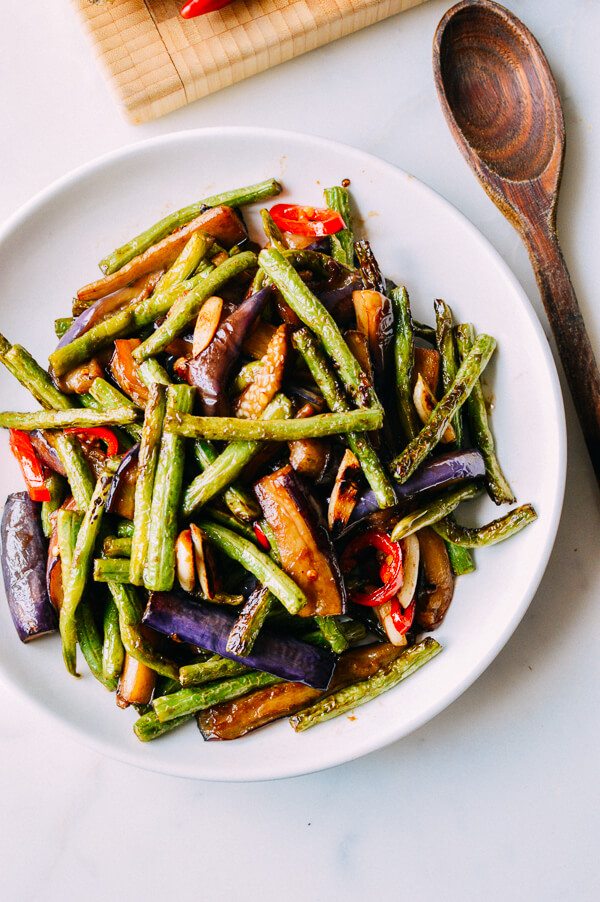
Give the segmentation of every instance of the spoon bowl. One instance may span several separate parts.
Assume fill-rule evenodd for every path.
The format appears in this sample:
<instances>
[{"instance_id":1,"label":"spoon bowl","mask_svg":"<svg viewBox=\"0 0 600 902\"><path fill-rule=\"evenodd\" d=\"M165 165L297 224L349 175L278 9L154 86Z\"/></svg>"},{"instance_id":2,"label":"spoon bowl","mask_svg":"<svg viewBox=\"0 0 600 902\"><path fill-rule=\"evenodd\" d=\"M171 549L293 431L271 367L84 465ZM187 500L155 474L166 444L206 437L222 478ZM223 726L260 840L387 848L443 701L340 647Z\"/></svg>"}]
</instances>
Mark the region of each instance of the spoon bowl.
<instances>
[{"instance_id":1,"label":"spoon bowl","mask_svg":"<svg viewBox=\"0 0 600 902\"><path fill-rule=\"evenodd\" d=\"M503 178L518 181L537 179L543 175L557 152L562 157L564 138L564 123L555 85L538 45L525 40L525 36L501 10L478 5L465 7L454 15L440 34L440 72L448 103L456 123L464 138L488 167Z\"/></svg>"},{"instance_id":2,"label":"spoon bowl","mask_svg":"<svg viewBox=\"0 0 600 902\"><path fill-rule=\"evenodd\" d=\"M564 120L558 90L544 53L533 35L517 17L492 0L462 0L445 14L438 26L434 40L433 63L436 86L442 109L459 148L491 199L520 232L527 246L599 485L600 481L600 372L556 234L556 211L565 147Z\"/></svg>"}]
</instances>

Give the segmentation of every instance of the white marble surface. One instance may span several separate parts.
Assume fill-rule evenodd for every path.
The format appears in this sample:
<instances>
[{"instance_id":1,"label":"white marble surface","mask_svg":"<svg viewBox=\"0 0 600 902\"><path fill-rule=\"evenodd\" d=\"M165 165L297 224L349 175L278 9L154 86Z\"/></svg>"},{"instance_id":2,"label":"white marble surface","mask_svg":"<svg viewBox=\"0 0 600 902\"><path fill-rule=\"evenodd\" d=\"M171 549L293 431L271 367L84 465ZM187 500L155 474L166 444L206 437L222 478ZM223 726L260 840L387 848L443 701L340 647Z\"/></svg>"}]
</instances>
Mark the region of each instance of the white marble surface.
<instances>
[{"instance_id":1,"label":"white marble surface","mask_svg":"<svg viewBox=\"0 0 600 902\"><path fill-rule=\"evenodd\" d=\"M570 404L567 400L570 458L565 508L553 558L535 600L512 640L481 679L458 701L426 727L388 749L332 771L280 783L243 786L189 782L143 772L101 757L74 743L59 728L1 687L0 736L0 896L6 900L204 899L317 900L345 899L494 900L594 900L600 897L597 844L599 826L599 656L595 644L600 631L599 498ZM503 254L541 312L527 257L516 235L479 189L451 140L438 107L431 78L430 49L434 27L450 2L437 0L140 128L123 121L68 0L4 0L0 46L0 217L4 217L55 177L103 152L150 135L204 125L260 123L335 137L380 155L421 177L463 210ZM560 211L560 235L596 350L600 355L600 254L600 103L598 99L600 8L594 0L509 0L508 4L533 29L547 53L564 97L569 144Z\"/></svg>"}]
</instances>

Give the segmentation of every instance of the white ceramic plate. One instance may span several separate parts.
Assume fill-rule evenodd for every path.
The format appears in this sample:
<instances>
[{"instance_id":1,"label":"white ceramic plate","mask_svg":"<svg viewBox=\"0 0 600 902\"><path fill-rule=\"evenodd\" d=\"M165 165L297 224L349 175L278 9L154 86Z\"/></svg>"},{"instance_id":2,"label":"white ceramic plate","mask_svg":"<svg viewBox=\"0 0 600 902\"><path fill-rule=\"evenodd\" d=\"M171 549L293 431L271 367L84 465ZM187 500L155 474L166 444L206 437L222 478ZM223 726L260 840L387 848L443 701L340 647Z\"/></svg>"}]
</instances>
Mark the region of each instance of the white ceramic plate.
<instances>
[{"instance_id":1,"label":"white ceramic plate","mask_svg":"<svg viewBox=\"0 0 600 902\"><path fill-rule=\"evenodd\" d=\"M177 133L138 144L92 162L42 192L11 219L0 235L0 329L10 340L24 343L41 362L53 347L53 318L69 314L73 290L97 276L96 262L116 246L169 211L214 192L276 175L285 185L284 199L320 205L323 188L349 177L357 207L385 274L409 288L415 316L431 323L433 298L443 295L459 319L471 321L498 339L498 351L486 377L495 397L493 424L501 460L520 501L533 501L540 519L517 538L477 553L477 573L459 580L450 613L436 634L445 651L402 685L357 711L297 736L284 721L232 743L204 743L193 723L153 743L141 745L130 730L134 714L117 710L113 698L87 673L77 681L64 672L57 636L22 645L15 634L4 599L0 608L0 670L8 682L87 743L121 760L169 774L215 780L256 780L299 775L339 764L391 743L419 727L457 698L495 657L519 623L539 583L552 549L562 502L565 473L565 423L559 384L546 338L520 286L493 248L459 212L418 180L380 160L340 144L292 133L246 128L220 128ZM29 409L36 405L3 369L0 375L0 408ZM23 486L3 434L1 452L0 497ZM477 517L489 519L497 514L493 504L481 501Z\"/></svg>"}]
</instances>

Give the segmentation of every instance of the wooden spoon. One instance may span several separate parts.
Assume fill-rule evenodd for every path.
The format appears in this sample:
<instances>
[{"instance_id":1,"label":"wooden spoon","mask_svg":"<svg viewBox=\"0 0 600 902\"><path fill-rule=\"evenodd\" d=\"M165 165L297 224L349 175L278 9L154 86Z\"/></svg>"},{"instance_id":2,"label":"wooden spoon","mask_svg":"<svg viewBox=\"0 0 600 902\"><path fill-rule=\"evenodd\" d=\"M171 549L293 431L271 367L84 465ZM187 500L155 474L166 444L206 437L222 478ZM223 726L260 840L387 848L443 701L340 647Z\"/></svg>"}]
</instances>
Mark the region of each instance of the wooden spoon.
<instances>
[{"instance_id":1,"label":"wooden spoon","mask_svg":"<svg viewBox=\"0 0 600 902\"><path fill-rule=\"evenodd\" d=\"M434 40L433 62L436 87L445 117L462 153L492 200L521 234L527 246L597 478L600 484L600 373L556 234L556 209L565 148L565 129L559 94L545 56L535 38L517 17L492 0L463 0L449 10L439 23Z\"/></svg>"}]
</instances>

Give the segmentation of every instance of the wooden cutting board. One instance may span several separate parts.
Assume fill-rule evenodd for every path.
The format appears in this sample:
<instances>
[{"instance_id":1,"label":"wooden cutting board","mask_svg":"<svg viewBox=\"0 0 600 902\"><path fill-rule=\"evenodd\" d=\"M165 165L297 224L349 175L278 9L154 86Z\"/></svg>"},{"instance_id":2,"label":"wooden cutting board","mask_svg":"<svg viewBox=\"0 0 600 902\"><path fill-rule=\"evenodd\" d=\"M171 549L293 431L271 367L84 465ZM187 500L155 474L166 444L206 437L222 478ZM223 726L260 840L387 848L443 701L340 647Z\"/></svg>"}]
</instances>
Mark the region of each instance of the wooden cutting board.
<instances>
[{"instance_id":1,"label":"wooden cutting board","mask_svg":"<svg viewBox=\"0 0 600 902\"><path fill-rule=\"evenodd\" d=\"M86 24L96 49L130 119L137 124L150 120L259 72L421 3L426 0L237 0L222 10L188 21L177 15L183 0L74 0Z\"/></svg>"}]
</instances>

